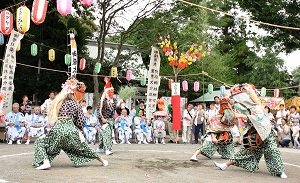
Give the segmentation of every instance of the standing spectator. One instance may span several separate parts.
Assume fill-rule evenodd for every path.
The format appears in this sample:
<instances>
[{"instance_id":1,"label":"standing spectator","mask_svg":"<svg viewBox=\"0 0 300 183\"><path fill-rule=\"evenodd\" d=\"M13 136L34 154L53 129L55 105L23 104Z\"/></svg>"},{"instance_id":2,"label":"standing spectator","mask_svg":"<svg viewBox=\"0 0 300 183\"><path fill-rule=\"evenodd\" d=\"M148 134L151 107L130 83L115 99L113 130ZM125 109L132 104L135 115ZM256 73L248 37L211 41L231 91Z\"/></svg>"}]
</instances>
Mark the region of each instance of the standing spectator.
<instances>
[{"instance_id":1,"label":"standing spectator","mask_svg":"<svg viewBox=\"0 0 300 183\"><path fill-rule=\"evenodd\" d=\"M217 96L215 96L214 99L215 104L215 108L217 111L217 113L220 109L220 98Z\"/></svg>"},{"instance_id":2,"label":"standing spectator","mask_svg":"<svg viewBox=\"0 0 300 183\"><path fill-rule=\"evenodd\" d=\"M169 104L168 107L168 113L169 117L168 122L168 131L170 138L169 143L173 143L176 142L175 135L176 137L176 131L171 128L173 128L172 125L173 127L172 119L173 121L172 114L172 104ZM178 141L177 143L179 143Z\"/></svg>"},{"instance_id":3,"label":"standing spectator","mask_svg":"<svg viewBox=\"0 0 300 183\"><path fill-rule=\"evenodd\" d=\"M131 104L130 116L133 120L136 115L136 109L135 109L133 104ZM143 114L145 112L143 109Z\"/></svg>"},{"instance_id":4,"label":"standing spectator","mask_svg":"<svg viewBox=\"0 0 300 183\"><path fill-rule=\"evenodd\" d=\"M32 107L31 109L32 102L28 100L28 96L26 95L25 94L22 98L22 103L20 103L20 112L23 113L24 117L26 114L29 115L31 114Z\"/></svg>"},{"instance_id":5,"label":"standing spectator","mask_svg":"<svg viewBox=\"0 0 300 183\"><path fill-rule=\"evenodd\" d=\"M136 116L138 116L139 109L140 110L144 110L145 113L146 111L145 105L144 101L141 100L139 103L139 106L136 110Z\"/></svg>"},{"instance_id":6,"label":"standing spectator","mask_svg":"<svg viewBox=\"0 0 300 183\"><path fill-rule=\"evenodd\" d=\"M193 123L194 118L194 114L193 105L191 104L189 104L187 108L187 109L184 110L183 115L183 124L182 139L184 144L189 143L190 143L191 135L191 126Z\"/></svg>"},{"instance_id":7,"label":"standing spectator","mask_svg":"<svg viewBox=\"0 0 300 183\"><path fill-rule=\"evenodd\" d=\"M277 121L277 126L280 126L281 124L282 118L286 118L287 114L287 112L285 110L284 104L280 104L279 108L280 108L279 112L278 110L276 115ZM285 120L286 122L286 119Z\"/></svg>"},{"instance_id":8,"label":"standing spectator","mask_svg":"<svg viewBox=\"0 0 300 183\"><path fill-rule=\"evenodd\" d=\"M291 128L292 130L293 146L294 150L295 149L299 148L299 144L300 145L298 140L299 136L299 121L298 119L294 119L293 122L293 127Z\"/></svg>"},{"instance_id":9,"label":"standing spectator","mask_svg":"<svg viewBox=\"0 0 300 183\"><path fill-rule=\"evenodd\" d=\"M80 105L82 108L84 114L86 114L87 113L86 100L84 99L80 101Z\"/></svg>"},{"instance_id":10,"label":"standing spectator","mask_svg":"<svg viewBox=\"0 0 300 183\"><path fill-rule=\"evenodd\" d=\"M290 110L288 114L287 113L288 117L288 121L290 121L291 134L292 144L294 148L294 143L295 141L293 139L293 135L292 137L293 133L292 129L294 125L293 121L294 122L295 120L299 121L299 113L296 112L296 105L295 107L294 105L290 107Z\"/></svg>"},{"instance_id":11,"label":"standing spectator","mask_svg":"<svg viewBox=\"0 0 300 183\"><path fill-rule=\"evenodd\" d=\"M198 104L198 107L195 113L195 118L194 122L195 126L195 144L198 144L199 133L201 130L201 134L204 135L203 123L205 122L205 114L204 105L202 104ZM200 137L200 144L202 144L202 140Z\"/></svg>"},{"instance_id":12,"label":"standing spectator","mask_svg":"<svg viewBox=\"0 0 300 183\"><path fill-rule=\"evenodd\" d=\"M218 114L218 110L215 108L215 104L216 103L212 102L211 101L210 106L206 113L206 117L207 121L210 121L212 117Z\"/></svg>"},{"instance_id":13,"label":"standing spectator","mask_svg":"<svg viewBox=\"0 0 300 183\"><path fill-rule=\"evenodd\" d=\"M17 140L17 144L21 144L20 138L21 139L22 139L24 135L26 129L25 128L25 119L23 113L19 112L19 105L18 103L14 103L12 106L12 111L8 113L7 114L5 117L5 123L7 132L8 144L12 144L13 141Z\"/></svg>"},{"instance_id":14,"label":"standing spectator","mask_svg":"<svg viewBox=\"0 0 300 183\"><path fill-rule=\"evenodd\" d=\"M46 99L44 102L41 106L42 115L45 116L48 114L49 108L51 106L53 99L54 101L55 95L54 91L51 91L49 95L49 99Z\"/></svg>"},{"instance_id":15,"label":"standing spectator","mask_svg":"<svg viewBox=\"0 0 300 183\"><path fill-rule=\"evenodd\" d=\"M278 130L279 138L278 136L279 140L278 138L279 144L283 147L289 147L289 144L291 140L290 128L287 124L286 126L286 118L281 118L281 123L279 127L278 126Z\"/></svg>"}]
</instances>

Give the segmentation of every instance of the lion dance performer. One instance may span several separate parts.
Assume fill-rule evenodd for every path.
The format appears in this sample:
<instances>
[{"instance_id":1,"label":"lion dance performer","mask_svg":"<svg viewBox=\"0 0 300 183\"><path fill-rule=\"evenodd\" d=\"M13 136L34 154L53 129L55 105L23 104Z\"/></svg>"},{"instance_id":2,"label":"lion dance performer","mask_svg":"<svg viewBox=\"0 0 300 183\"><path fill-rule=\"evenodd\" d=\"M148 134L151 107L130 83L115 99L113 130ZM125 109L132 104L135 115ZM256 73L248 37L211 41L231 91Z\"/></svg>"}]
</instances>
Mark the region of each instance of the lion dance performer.
<instances>
[{"instance_id":1,"label":"lion dance performer","mask_svg":"<svg viewBox=\"0 0 300 183\"><path fill-rule=\"evenodd\" d=\"M103 166L107 166L108 162L98 155L98 153L88 145L85 141L83 134L82 135L85 122L85 118L82 109L78 102L84 97L84 93L86 86L81 82L74 78L70 78L63 85L62 90L53 101L48 114L48 124L53 127L49 133L38 138L35 143L35 151L33 163L32 164L39 167L35 168L39 170L47 169L51 167L50 163L60 152L62 150L66 153L72 162L76 165L80 165L95 159L101 162Z\"/></svg>"},{"instance_id":2,"label":"lion dance performer","mask_svg":"<svg viewBox=\"0 0 300 183\"><path fill-rule=\"evenodd\" d=\"M233 127L235 118L234 114L229 103L229 99L228 96L224 95L221 98L221 106L219 111L217 115L213 116L211 120L207 122L208 130L208 136L210 136L206 138L203 143L194 154L190 159L190 161L198 162L196 161L198 161L197 156L197 155L201 154L211 159L215 153L216 151L224 158L229 159L234 153L234 145L231 133L230 134L230 129Z\"/></svg>"},{"instance_id":3,"label":"lion dance performer","mask_svg":"<svg viewBox=\"0 0 300 183\"><path fill-rule=\"evenodd\" d=\"M101 122L101 134L99 146L97 150L97 152L105 152L106 155L110 155L113 154L112 149L112 133L113 129L114 119L115 110L117 105L117 101L114 97L114 89L111 84L111 83L107 77L105 77L104 80L106 82L105 89L97 106L98 117L100 122Z\"/></svg>"},{"instance_id":4,"label":"lion dance performer","mask_svg":"<svg viewBox=\"0 0 300 183\"><path fill-rule=\"evenodd\" d=\"M284 168L282 158L279 150L276 143L276 138L274 133L271 129L271 123L268 117L259 101L257 96L257 92L254 85L247 84L235 85L231 90L232 97L235 101L234 108L241 113L236 113L236 118L240 118L245 121L243 145L241 149L236 153L233 156L228 162L221 164L215 162L215 165L221 169L221 170L225 170L229 165L235 165L246 169L253 172L258 168L258 164L263 154L267 167L268 171L274 176L279 176L282 178L287 178L287 176L284 172Z\"/></svg>"}]
</instances>

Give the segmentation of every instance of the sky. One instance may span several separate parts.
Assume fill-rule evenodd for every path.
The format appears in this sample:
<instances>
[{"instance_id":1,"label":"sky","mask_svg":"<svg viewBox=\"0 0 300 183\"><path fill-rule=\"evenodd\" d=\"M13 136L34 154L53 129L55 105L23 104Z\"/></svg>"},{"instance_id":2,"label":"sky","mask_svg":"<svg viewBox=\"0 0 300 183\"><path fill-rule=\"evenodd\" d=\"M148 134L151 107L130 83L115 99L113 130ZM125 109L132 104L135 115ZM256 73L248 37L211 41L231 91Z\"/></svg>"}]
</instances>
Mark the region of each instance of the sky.
<instances>
[{"instance_id":1,"label":"sky","mask_svg":"<svg viewBox=\"0 0 300 183\"><path fill-rule=\"evenodd\" d=\"M295 51L288 55L286 55L283 53L279 54L279 57L283 59L284 61L285 59L285 64L288 68L289 73L290 72L296 68L296 67L300 66L300 50L296 50L298 51Z\"/></svg>"}]
</instances>

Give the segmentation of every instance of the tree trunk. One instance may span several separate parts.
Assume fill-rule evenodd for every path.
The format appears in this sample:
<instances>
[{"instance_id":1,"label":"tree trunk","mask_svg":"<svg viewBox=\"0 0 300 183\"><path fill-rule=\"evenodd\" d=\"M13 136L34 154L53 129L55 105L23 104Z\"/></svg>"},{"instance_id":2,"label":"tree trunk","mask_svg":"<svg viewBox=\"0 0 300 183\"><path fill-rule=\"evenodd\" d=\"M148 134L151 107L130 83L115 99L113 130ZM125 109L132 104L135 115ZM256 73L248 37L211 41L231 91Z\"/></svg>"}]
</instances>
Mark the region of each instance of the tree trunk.
<instances>
[{"instance_id":1,"label":"tree trunk","mask_svg":"<svg viewBox=\"0 0 300 183\"><path fill-rule=\"evenodd\" d=\"M97 77L95 71L94 74L93 79L94 85L94 89L93 104L93 109L96 109L98 103L100 99L99 87L98 76Z\"/></svg>"}]
</instances>

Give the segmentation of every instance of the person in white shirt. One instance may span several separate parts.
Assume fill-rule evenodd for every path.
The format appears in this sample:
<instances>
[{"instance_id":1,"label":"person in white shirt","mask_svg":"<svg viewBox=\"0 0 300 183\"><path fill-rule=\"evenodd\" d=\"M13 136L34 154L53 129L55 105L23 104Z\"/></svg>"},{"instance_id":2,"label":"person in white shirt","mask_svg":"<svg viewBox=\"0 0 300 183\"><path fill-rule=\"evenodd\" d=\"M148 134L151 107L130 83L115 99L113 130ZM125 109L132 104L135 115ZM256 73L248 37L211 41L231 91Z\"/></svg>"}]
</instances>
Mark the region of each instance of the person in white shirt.
<instances>
[{"instance_id":1,"label":"person in white shirt","mask_svg":"<svg viewBox=\"0 0 300 183\"><path fill-rule=\"evenodd\" d=\"M84 114L88 113L87 112L86 101L84 98L81 102L80 100L80 105L82 108Z\"/></svg>"},{"instance_id":2,"label":"person in white shirt","mask_svg":"<svg viewBox=\"0 0 300 183\"><path fill-rule=\"evenodd\" d=\"M218 114L218 111L215 107L215 103L213 102L209 104L211 105L210 106L206 113L206 117L207 121L210 121L212 117Z\"/></svg>"},{"instance_id":3,"label":"person in white shirt","mask_svg":"<svg viewBox=\"0 0 300 183\"><path fill-rule=\"evenodd\" d=\"M293 139L294 143L294 144L293 148L295 149L299 148L300 145L298 140L299 136L299 121L298 119L294 119L293 121L292 134Z\"/></svg>"},{"instance_id":4,"label":"person in white shirt","mask_svg":"<svg viewBox=\"0 0 300 183\"><path fill-rule=\"evenodd\" d=\"M190 143L191 135L191 126L193 123L194 118L194 114L193 105L191 104L189 104L187 108L187 109L184 110L183 115L183 124L182 139L184 144L189 143Z\"/></svg>"},{"instance_id":5,"label":"person in white shirt","mask_svg":"<svg viewBox=\"0 0 300 183\"><path fill-rule=\"evenodd\" d=\"M97 132L100 130L100 125L98 119L93 113L93 111L92 106L87 106L87 111L84 115L86 120L85 127L83 128L85 139L86 137L86 142L89 143L94 142L95 145L96 139Z\"/></svg>"},{"instance_id":6,"label":"person in white shirt","mask_svg":"<svg viewBox=\"0 0 300 183\"><path fill-rule=\"evenodd\" d=\"M220 98L217 96L214 97L215 108L217 111L217 113L220 109Z\"/></svg>"},{"instance_id":7,"label":"person in white shirt","mask_svg":"<svg viewBox=\"0 0 300 183\"><path fill-rule=\"evenodd\" d=\"M130 116L133 120L136 115L136 109L135 109L133 104L131 104ZM145 112L143 109L143 114Z\"/></svg>"},{"instance_id":8,"label":"person in white shirt","mask_svg":"<svg viewBox=\"0 0 300 183\"><path fill-rule=\"evenodd\" d=\"M198 104L198 107L196 111L195 112L195 118L194 122L195 126L195 135L194 133L195 139L195 144L198 144L199 134L200 130L201 131L201 135L204 136L204 132L203 123L205 123L205 115L204 104ZM200 137L200 144L202 144L202 140Z\"/></svg>"},{"instance_id":9,"label":"person in white shirt","mask_svg":"<svg viewBox=\"0 0 300 183\"><path fill-rule=\"evenodd\" d=\"M12 106L12 111L6 114L5 119L6 131L8 140L8 144L12 144L13 141L17 140L17 144L21 144L20 138L21 139L22 139L26 130L25 127L25 119L23 113L19 112L19 105L18 103L14 103Z\"/></svg>"},{"instance_id":10,"label":"person in white shirt","mask_svg":"<svg viewBox=\"0 0 300 183\"><path fill-rule=\"evenodd\" d=\"M287 114L287 112L285 110L284 104L280 104L280 110L276 112L278 113L276 114L277 122L277 126L280 126L281 124L281 122L282 118L286 118Z\"/></svg>"},{"instance_id":11,"label":"person in white shirt","mask_svg":"<svg viewBox=\"0 0 300 183\"><path fill-rule=\"evenodd\" d=\"M49 95L49 99L48 100L47 98L41 106L42 115L45 116L49 113L48 112L53 100L54 100L55 96L55 95L54 91L51 91Z\"/></svg>"},{"instance_id":12,"label":"person in white shirt","mask_svg":"<svg viewBox=\"0 0 300 183\"><path fill-rule=\"evenodd\" d=\"M28 116L27 119L27 129L29 133L28 134L28 138L26 143L24 144L28 145L30 142L30 137L39 137L45 133L44 129L46 124L45 118L40 114L40 110L41 111L39 106L36 106L34 109L34 113Z\"/></svg>"},{"instance_id":13,"label":"person in white shirt","mask_svg":"<svg viewBox=\"0 0 300 183\"><path fill-rule=\"evenodd\" d=\"M131 117L128 115L129 111L129 109L125 108L124 107L121 111L121 115L116 118L115 121L116 122L115 124L118 128L119 140L120 138L121 142L120 144L125 144L123 143L132 144L129 141L129 140L132 136L132 128L131 130L132 121Z\"/></svg>"}]
</instances>

